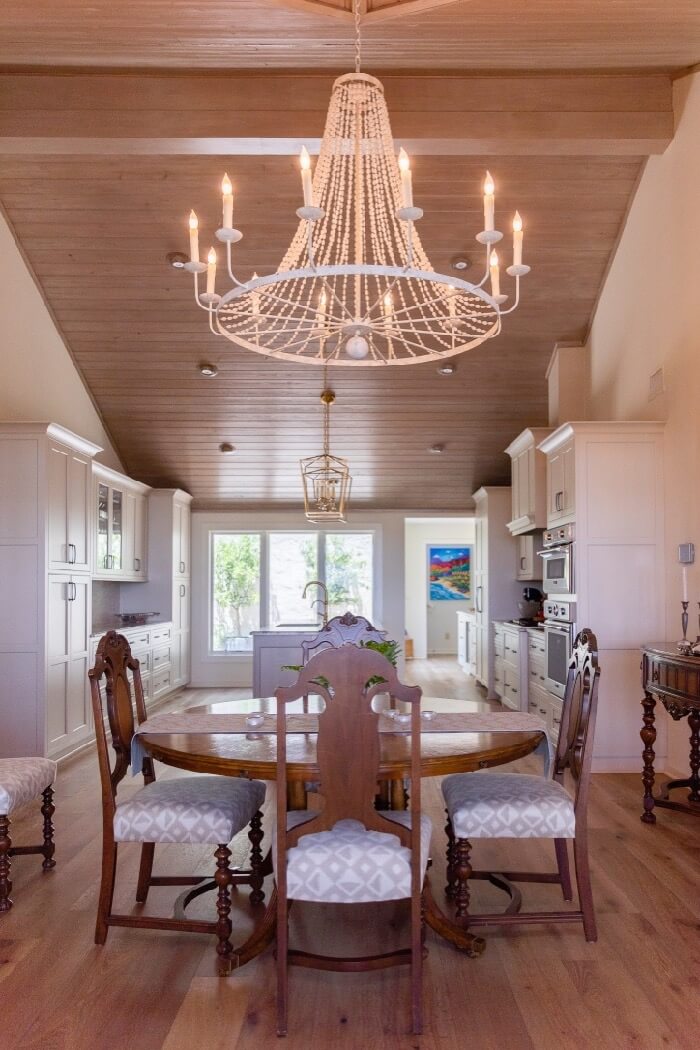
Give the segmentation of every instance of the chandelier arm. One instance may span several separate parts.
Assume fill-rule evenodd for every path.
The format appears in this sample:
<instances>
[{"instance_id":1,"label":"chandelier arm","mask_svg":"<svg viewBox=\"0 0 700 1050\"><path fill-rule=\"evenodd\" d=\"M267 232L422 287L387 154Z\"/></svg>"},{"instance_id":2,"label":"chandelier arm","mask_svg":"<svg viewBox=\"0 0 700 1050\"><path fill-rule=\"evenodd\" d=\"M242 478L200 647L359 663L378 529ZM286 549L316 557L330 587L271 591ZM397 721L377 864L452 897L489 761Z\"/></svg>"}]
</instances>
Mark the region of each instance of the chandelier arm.
<instances>
[{"instance_id":1,"label":"chandelier arm","mask_svg":"<svg viewBox=\"0 0 700 1050\"><path fill-rule=\"evenodd\" d=\"M499 311L500 316L506 316L511 313L517 308L519 304L520 294L520 276L515 276L516 286L516 290L515 299L513 305L508 309Z\"/></svg>"},{"instance_id":2,"label":"chandelier arm","mask_svg":"<svg viewBox=\"0 0 700 1050\"><path fill-rule=\"evenodd\" d=\"M199 274L194 272L194 293L195 301L198 307L206 312L210 312L210 306L204 304L200 301L199 294Z\"/></svg>"},{"instance_id":3,"label":"chandelier arm","mask_svg":"<svg viewBox=\"0 0 700 1050\"><path fill-rule=\"evenodd\" d=\"M245 283L238 280L235 276L232 269L232 246L230 241L226 241L226 246L227 266L228 274L232 282L239 287L244 287Z\"/></svg>"},{"instance_id":4,"label":"chandelier arm","mask_svg":"<svg viewBox=\"0 0 700 1050\"><path fill-rule=\"evenodd\" d=\"M491 245L487 244L486 247L486 254L485 271L483 276L481 280L476 287L480 288L484 286L488 280L490 275L490 254L492 249Z\"/></svg>"},{"instance_id":5,"label":"chandelier arm","mask_svg":"<svg viewBox=\"0 0 700 1050\"><path fill-rule=\"evenodd\" d=\"M224 334L215 329L213 325L213 320L214 313L213 308L211 305L208 310L209 316L209 327L213 335L220 337Z\"/></svg>"}]
</instances>

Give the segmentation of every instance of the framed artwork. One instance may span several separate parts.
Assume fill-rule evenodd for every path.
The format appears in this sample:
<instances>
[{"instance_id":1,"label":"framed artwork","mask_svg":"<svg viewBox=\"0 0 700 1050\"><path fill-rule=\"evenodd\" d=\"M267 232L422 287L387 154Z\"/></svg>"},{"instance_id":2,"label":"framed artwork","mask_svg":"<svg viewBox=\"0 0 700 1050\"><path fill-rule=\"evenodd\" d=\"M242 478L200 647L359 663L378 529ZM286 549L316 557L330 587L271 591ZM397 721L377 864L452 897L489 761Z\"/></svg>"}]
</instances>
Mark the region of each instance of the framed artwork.
<instances>
[{"instance_id":1,"label":"framed artwork","mask_svg":"<svg viewBox=\"0 0 700 1050\"><path fill-rule=\"evenodd\" d=\"M471 546L450 547L428 545L429 601L466 600L471 597Z\"/></svg>"}]
</instances>

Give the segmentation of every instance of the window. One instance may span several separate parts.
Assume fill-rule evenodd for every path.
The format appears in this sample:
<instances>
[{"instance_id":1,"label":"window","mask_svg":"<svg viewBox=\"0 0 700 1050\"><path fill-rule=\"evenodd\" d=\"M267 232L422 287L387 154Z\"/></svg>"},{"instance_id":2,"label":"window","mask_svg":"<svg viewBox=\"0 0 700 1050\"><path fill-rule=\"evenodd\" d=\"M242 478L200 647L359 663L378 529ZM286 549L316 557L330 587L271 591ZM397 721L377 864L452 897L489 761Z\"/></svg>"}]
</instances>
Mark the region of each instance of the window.
<instances>
[{"instance_id":1,"label":"window","mask_svg":"<svg viewBox=\"0 0 700 1050\"><path fill-rule=\"evenodd\" d=\"M318 618L310 603L318 596L314 587L306 598L301 598L307 581L318 579L318 537L316 532L302 533L269 533L269 623L273 625L284 624L316 624Z\"/></svg>"},{"instance_id":2,"label":"window","mask_svg":"<svg viewBox=\"0 0 700 1050\"><path fill-rule=\"evenodd\" d=\"M321 595L318 589L311 588L306 598L302 597L305 585L315 579L326 583L328 590L328 616L342 615L346 610L373 620L374 537L372 532L275 531L249 533L231 532L211 532L211 651L215 653L248 652L252 650L252 631L268 625L316 625L321 619L321 604L312 605Z\"/></svg>"},{"instance_id":3,"label":"window","mask_svg":"<svg viewBox=\"0 0 700 1050\"><path fill-rule=\"evenodd\" d=\"M212 649L216 652L227 652L252 649L251 631L261 626L260 577L261 555L261 536L257 534L217 533L212 538Z\"/></svg>"},{"instance_id":4,"label":"window","mask_svg":"<svg viewBox=\"0 0 700 1050\"><path fill-rule=\"evenodd\" d=\"M369 533L328 533L325 538L325 581L328 588L329 618L343 613L348 610L372 620L373 576L373 535Z\"/></svg>"}]
</instances>

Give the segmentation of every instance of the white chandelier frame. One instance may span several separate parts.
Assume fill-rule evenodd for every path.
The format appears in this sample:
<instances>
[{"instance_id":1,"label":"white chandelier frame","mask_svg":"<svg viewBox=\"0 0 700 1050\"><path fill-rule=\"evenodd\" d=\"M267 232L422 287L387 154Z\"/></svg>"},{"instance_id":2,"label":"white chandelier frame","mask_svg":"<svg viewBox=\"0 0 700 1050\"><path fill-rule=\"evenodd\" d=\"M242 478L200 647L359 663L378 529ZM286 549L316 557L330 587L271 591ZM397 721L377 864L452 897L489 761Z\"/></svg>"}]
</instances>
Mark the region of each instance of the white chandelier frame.
<instances>
[{"instance_id":1,"label":"white chandelier frame","mask_svg":"<svg viewBox=\"0 0 700 1050\"><path fill-rule=\"evenodd\" d=\"M233 271L232 248L244 235L232 225L233 195L227 175L224 180L224 223L215 236L225 246L227 271L233 287L222 296L215 291L216 257L212 248L208 265L199 261L197 240L191 240L192 257L185 267L193 273L195 301L208 313L210 331L248 350L277 359L333 367L404 365L435 361L468 351L501 333L502 318L519 307L520 281L531 269L522 263L522 223L516 212L513 228L513 262L505 271L516 283L511 307L502 309L509 296L501 293L498 261L494 248L504 235L494 228L494 187L488 173L484 189L484 229L475 236L486 252L486 267L478 283L434 271L414 228L424 212L414 205L409 159L402 150L397 161L383 89L379 80L359 71L359 24L358 20L356 70L335 80L319 155L312 180L310 156L302 150L303 206L296 210L301 223L277 272L241 282ZM207 271L207 290L200 293L199 276Z\"/></svg>"}]
</instances>

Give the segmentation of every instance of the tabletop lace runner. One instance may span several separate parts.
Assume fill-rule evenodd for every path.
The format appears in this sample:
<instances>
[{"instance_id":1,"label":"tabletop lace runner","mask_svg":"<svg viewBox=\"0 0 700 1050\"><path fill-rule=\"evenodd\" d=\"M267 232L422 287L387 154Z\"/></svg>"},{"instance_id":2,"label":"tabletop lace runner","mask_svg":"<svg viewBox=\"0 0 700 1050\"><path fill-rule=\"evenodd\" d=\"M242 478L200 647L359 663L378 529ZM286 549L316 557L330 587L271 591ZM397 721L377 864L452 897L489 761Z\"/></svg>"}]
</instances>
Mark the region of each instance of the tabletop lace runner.
<instances>
[{"instance_id":1,"label":"tabletop lace runner","mask_svg":"<svg viewBox=\"0 0 700 1050\"><path fill-rule=\"evenodd\" d=\"M274 734L277 730L276 714L265 713L262 725L253 727L245 720L253 713L242 714L226 713L216 714L183 712L170 714L166 713L153 716L138 726L133 738L131 760L133 774L140 772L146 752L140 737L144 735L159 735ZM539 732L544 736L536 751L544 756L546 769L548 769L551 751L545 723L540 716L527 712L494 711L490 712L435 712L431 719L421 718L421 733L448 733ZM318 714L291 713L286 716L287 734L318 733ZM384 733L408 733L411 725L398 723L382 711L379 721L379 732Z\"/></svg>"}]
</instances>

